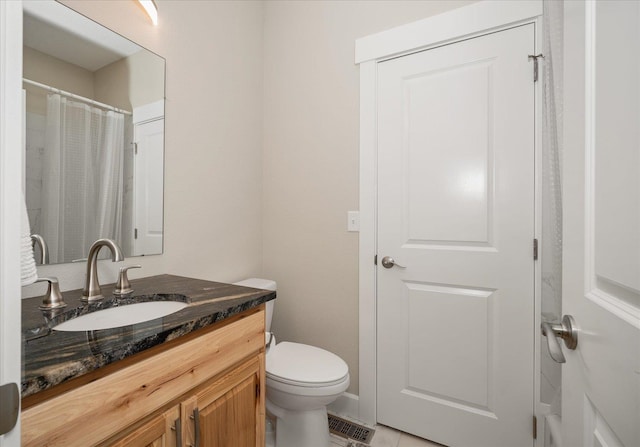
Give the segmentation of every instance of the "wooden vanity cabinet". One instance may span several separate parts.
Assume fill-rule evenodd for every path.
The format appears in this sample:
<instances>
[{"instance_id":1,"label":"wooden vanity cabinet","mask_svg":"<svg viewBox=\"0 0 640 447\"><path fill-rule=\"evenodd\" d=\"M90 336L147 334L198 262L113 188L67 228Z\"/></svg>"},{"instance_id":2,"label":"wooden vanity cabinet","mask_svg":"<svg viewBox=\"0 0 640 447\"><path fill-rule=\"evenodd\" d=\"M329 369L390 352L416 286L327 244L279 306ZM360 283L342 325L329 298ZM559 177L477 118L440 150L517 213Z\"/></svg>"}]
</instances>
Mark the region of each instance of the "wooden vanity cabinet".
<instances>
[{"instance_id":1,"label":"wooden vanity cabinet","mask_svg":"<svg viewBox=\"0 0 640 447\"><path fill-rule=\"evenodd\" d=\"M140 359L99 378L24 409L22 413L22 446L37 446L196 447L264 446L265 400L264 304L210 330L204 330L165 350L155 348Z\"/></svg>"},{"instance_id":2,"label":"wooden vanity cabinet","mask_svg":"<svg viewBox=\"0 0 640 447\"><path fill-rule=\"evenodd\" d=\"M180 403L140 424L128 434L114 441L108 441L102 446L119 447L172 447L187 446L202 447L263 446L264 420L262 408L260 377L262 358L253 358L239 367L204 384L188 394Z\"/></svg>"}]
</instances>

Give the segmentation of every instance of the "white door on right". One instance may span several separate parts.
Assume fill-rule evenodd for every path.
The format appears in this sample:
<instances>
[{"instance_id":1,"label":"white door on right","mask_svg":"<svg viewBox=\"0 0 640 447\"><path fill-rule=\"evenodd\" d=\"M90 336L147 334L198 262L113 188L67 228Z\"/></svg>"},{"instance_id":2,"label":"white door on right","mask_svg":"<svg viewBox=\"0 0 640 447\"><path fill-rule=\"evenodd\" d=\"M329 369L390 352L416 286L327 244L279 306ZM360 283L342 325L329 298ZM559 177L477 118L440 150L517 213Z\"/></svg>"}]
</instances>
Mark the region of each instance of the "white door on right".
<instances>
[{"instance_id":1,"label":"white door on right","mask_svg":"<svg viewBox=\"0 0 640 447\"><path fill-rule=\"evenodd\" d=\"M640 447L640 1L565 1L565 152L563 172L564 225L563 312L574 317L578 330L578 343L574 352L563 347L566 360L562 367L562 416L564 447Z\"/></svg>"}]
</instances>

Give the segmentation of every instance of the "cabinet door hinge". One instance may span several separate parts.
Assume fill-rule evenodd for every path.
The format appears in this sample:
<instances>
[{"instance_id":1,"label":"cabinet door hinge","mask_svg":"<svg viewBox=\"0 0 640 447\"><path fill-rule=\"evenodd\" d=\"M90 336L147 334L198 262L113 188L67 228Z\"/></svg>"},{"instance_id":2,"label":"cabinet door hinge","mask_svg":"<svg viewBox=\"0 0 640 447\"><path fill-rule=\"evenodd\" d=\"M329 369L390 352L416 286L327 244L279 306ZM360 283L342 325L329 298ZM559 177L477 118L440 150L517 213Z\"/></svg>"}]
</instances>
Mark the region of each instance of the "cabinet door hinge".
<instances>
[{"instance_id":1,"label":"cabinet door hinge","mask_svg":"<svg viewBox=\"0 0 640 447\"><path fill-rule=\"evenodd\" d=\"M137 239L138 237L138 230L136 227L134 230L134 239Z\"/></svg>"},{"instance_id":2,"label":"cabinet door hinge","mask_svg":"<svg viewBox=\"0 0 640 447\"><path fill-rule=\"evenodd\" d=\"M539 76L539 64L538 60L539 58L544 59L544 58L543 54L539 54L537 55L528 55L528 59L532 59L534 60L533 69L533 81L537 83Z\"/></svg>"},{"instance_id":3,"label":"cabinet door hinge","mask_svg":"<svg viewBox=\"0 0 640 447\"><path fill-rule=\"evenodd\" d=\"M134 154L137 155L138 153L138 143L136 142L133 143L134 149Z\"/></svg>"},{"instance_id":4,"label":"cabinet door hinge","mask_svg":"<svg viewBox=\"0 0 640 447\"><path fill-rule=\"evenodd\" d=\"M256 397L259 398L260 396L260 384L258 383L256 383Z\"/></svg>"},{"instance_id":5,"label":"cabinet door hinge","mask_svg":"<svg viewBox=\"0 0 640 447\"><path fill-rule=\"evenodd\" d=\"M374 257L374 265L377 265L377 260L378 258L377 253Z\"/></svg>"},{"instance_id":6,"label":"cabinet door hinge","mask_svg":"<svg viewBox=\"0 0 640 447\"><path fill-rule=\"evenodd\" d=\"M537 439L537 418L534 414L533 419L533 439Z\"/></svg>"},{"instance_id":7,"label":"cabinet door hinge","mask_svg":"<svg viewBox=\"0 0 640 447\"><path fill-rule=\"evenodd\" d=\"M533 243L533 258L534 260L538 260L538 239L536 238L534 238Z\"/></svg>"}]
</instances>

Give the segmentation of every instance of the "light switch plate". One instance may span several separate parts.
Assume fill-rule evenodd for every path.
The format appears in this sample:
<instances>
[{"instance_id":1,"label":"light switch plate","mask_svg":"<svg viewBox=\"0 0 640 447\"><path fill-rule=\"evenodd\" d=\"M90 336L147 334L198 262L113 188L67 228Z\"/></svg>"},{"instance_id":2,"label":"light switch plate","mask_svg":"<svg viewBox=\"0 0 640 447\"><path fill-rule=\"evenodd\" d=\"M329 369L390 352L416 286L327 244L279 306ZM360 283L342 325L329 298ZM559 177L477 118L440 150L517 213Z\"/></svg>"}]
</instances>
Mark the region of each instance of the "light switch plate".
<instances>
[{"instance_id":1,"label":"light switch plate","mask_svg":"<svg viewBox=\"0 0 640 447\"><path fill-rule=\"evenodd\" d=\"M360 226L360 220L359 211L348 211L348 220L347 231L352 232L359 232Z\"/></svg>"}]
</instances>

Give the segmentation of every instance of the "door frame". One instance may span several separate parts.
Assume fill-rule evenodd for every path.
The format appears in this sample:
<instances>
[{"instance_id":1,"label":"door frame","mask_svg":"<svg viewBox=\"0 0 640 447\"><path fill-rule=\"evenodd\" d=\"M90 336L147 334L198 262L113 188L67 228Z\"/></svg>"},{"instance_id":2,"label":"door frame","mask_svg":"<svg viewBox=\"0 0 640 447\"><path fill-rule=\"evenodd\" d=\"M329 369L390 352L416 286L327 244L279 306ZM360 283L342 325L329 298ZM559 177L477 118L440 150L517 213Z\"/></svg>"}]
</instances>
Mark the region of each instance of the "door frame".
<instances>
[{"instance_id":1,"label":"door frame","mask_svg":"<svg viewBox=\"0 0 640 447\"><path fill-rule=\"evenodd\" d=\"M0 248L0 318L0 384L17 383L20 389L21 377L21 301L20 264L21 218L21 207L23 179L23 158L20 151L23 147L22 40L22 0L15 1L0 1L0 96L2 100L0 104ZM17 425L8 433L0 437L0 447L20 447L20 418L18 417Z\"/></svg>"},{"instance_id":2,"label":"door frame","mask_svg":"<svg viewBox=\"0 0 640 447\"><path fill-rule=\"evenodd\" d=\"M355 46L355 63L360 65L360 174L359 189L360 230L359 237L359 375L358 420L374 425L377 421L376 374L376 336L376 268L374 258L376 254L377 190L377 134L376 109L377 63L389 59L530 23L534 23L536 48L542 48L542 35L541 31L543 7L542 0L530 0L514 2L504 2L487 0L431 17L358 39ZM541 239L540 199L541 107L536 106L535 121L535 237ZM540 340L536 335L534 345L534 382L532 386L535 407L531 410L540 419L548 409L539 404L540 378ZM535 280L534 327L540 327L540 268L537 262L534 274ZM536 105L542 104L542 93L541 82L534 84ZM542 440L541 431L539 427L537 440Z\"/></svg>"}]
</instances>

